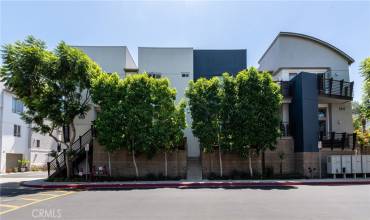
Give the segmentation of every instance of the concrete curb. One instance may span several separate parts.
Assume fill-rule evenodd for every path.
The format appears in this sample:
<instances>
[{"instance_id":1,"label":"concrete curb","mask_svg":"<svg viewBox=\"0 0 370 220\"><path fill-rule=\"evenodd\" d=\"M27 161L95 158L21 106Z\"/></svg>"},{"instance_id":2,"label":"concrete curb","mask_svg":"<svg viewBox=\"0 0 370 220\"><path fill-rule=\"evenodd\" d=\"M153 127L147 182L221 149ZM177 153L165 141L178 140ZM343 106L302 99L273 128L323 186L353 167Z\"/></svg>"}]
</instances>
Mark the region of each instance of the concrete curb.
<instances>
[{"instance_id":1,"label":"concrete curb","mask_svg":"<svg viewBox=\"0 0 370 220\"><path fill-rule=\"evenodd\" d=\"M21 182L21 186L37 188L48 189L142 189L165 188L178 188L183 189L190 188L231 188L254 187L275 187L298 186L302 185L317 186L322 186L365 185L370 185L370 180L362 180L358 181L285 181L263 182L248 182L228 181L224 181L216 182L218 181L196 182L183 182L155 183L157 182L149 183L67 183L69 184L63 183L60 184L56 183L49 183L45 184L39 183L33 183L29 181Z\"/></svg>"}]
</instances>

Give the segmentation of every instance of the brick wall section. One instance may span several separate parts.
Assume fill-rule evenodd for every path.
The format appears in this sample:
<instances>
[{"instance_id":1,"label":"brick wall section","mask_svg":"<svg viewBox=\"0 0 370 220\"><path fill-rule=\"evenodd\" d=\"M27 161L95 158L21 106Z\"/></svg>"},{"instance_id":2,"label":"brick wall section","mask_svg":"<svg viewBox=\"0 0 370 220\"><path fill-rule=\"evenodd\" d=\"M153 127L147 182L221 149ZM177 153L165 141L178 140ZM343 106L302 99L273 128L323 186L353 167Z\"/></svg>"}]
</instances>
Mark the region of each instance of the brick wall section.
<instances>
[{"instance_id":1,"label":"brick wall section","mask_svg":"<svg viewBox=\"0 0 370 220\"><path fill-rule=\"evenodd\" d=\"M265 160L266 168L271 167L275 175L280 173L280 162L279 153L282 152L284 153L284 158L282 164L283 170L282 168L283 174L292 174L296 173L295 167L296 165L294 149L294 143L292 138L283 138L278 140L277 147L275 151L265 151ZM225 153L222 155L223 169L223 174L226 176L230 175L233 171L244 172L249 173L248 158L242 158L237 154ZM220 171L218 150L212 153L202 153L201 160L202 158L202 171L204 177L208 177L210 173L214 173L218 175ZM252 165L254 174L261 173L261 156L254 155L252 159Z\"/></svg>"},{"instance_id":2,"label":"brick wall section","mask_svg":"<svg viewBox=\"0 0 370 220\"><path fill-rule=\"evenodd\" d=\"M110 154L111 164L112 176L135 176L135 169L133 163L131 154L126 150L120 150ZM165 172L164 153L160 153L149 159L143 155L136 156L136 162L138 166L139 175L143 177L149 174L163 174L163 176ZM187 163L186 150L179 150L172 153L167 154L168 168L168 176L173 177L177 177L186 178ZM93 164L96 168L100 166L105 166L108 170L108 153L104 150L104 146L100 145L97 141L94 141L93 160Z\"/></svg>"}]
</instances>

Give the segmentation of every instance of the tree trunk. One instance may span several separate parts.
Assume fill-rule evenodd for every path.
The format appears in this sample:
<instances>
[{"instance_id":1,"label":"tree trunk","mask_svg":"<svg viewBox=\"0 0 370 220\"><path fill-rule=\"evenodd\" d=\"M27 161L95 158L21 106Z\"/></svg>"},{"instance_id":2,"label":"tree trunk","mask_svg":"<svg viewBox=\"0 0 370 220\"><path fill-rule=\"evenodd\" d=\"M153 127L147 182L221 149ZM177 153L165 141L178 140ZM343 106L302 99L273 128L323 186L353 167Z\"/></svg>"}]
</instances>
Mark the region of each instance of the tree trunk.
<instances>
[{"instance_id":1,"label":"tree trunk","mask_svg":"<svg viewBox=\"0 0 370 220\"><path fill-rule=\"evenodd\" d=\"M135 152L136 151L132 150L132 156L133 162L135 169L136 177L139 177L138 167L137 166L135 156Z\"/></svg>"},{"instance_id":2,"label":"tree trunk","mask_svg":"<svg viewBox=\"0 0 370 220\"><path fill-rule=\"evenodd\" d=\"M361 120L362 126L362 132L365 133L366 131L366 118L364 117L363 116Z\"/></svg>"},{"instance_id":3,"label":"tree trunk","mask_svg":"<svg viewBox=\"0 0 370 220\"><path fill-rule=\"evenodd\" d=\"M65 159L66 167L67 178L70 179L71 177L71 169L69 155L68 156L69 152L68 151L65 155Z\"/></svg>"},{"instance_id":4,"label":"tree trunk","mask_svg":"<svg viewBox=\"0 0 370 220\"><path fill-rule=\"evenodd\" d=\"M252 159L251 153L250 151L248 155L249 163L249 168L250 176L253 177L252 161Z\"/></svg>"},{"instance_id":5,"label":"tree trunk","mask_svg":"<svg viewBox=\"0 0 370 220\"><path fill-rule=\"evenodd\" d=\"M167 152L164 152L165 162L165 177L169 176L168 175L168 169L167 156Z\"/></svg>"},{"instance_id":6,"label":"tree trunk","mask_svg":"<svg viewBox=\"0 0 370 220\"><path fill-rule=\"evenodd\" d=\"M265 171L265 152L263 149L261 156L261 177L264 177Z\"/></svg>"},{"instance_id":7,"label":"tree trunk","mask_svg":"<svg viewBox=\"0 0 370 220\"><path fill-rule=\"evenodd\" d=\"M111 163L110 152L108 152L108 165L109 171L109 175L112 176L111 167Z\"/></svg>"},{"instance_id":8,"label":"tree trunk","mask_svg":"<svg viewBox=\"0 0 370 220\"><path fill-rule=\"evenodd\" d=\"M72 177L70 176L73 175L72 167L71 165L71 161L69 155L71 149L71 145L74 143L76 136L76 131L74 123L73 122L69 124L70 128L71 126L72 132L70 132L70 137L69 144L65 144L67 145L67 150L68 152L66 154L66 169L67 177L68 179Z\"/></svg>"},{"instance_id":9,"label":"tree trunk","mask_svg":"<svg viewBox=\"0 0 370 220\"><path fill-rule=\"evenodd\" d=\"M220 176L223 177L223 169L222 158L222 154L220 144L219 147L219 160L220 172Z\"/></svg>"},{"instance_id":10,"label":"tree trunk","mask_svg":"<svg viewBox=\"0 0 370 220\"><path fill-rule=\"evenodd\" d=\"M280 164L280 174L282 177L283 171L283 163L281 159Z\"/></svg>"}]
</instances>

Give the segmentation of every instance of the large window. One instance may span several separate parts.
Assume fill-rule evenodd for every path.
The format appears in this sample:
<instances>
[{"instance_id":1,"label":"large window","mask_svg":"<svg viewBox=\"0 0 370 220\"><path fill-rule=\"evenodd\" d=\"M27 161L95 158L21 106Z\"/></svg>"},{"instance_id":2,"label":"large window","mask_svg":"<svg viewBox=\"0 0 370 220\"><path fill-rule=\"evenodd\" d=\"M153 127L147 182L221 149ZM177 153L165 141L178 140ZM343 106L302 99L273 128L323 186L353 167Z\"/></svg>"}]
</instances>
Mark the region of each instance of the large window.
<instances>
[{"instance_id":1,"label":"large window","mask_svg":"<svg viewBox=\"0 0 370 220\"><path fill-rule=\"evenodd\" d=\"M12 112L15 113L23 113L23 103L19 100L13 97L12 100Z\"/></svg>"},{"instance_id":2,"label":"large window","mask_svg":"<svg viewBox=\"0 0 370 220\"><path fill-rule=\"evenodd\" d=\"M19 125L14 125L14 128L13 133L15 137L21 137L21 126Z\"/></svg>"}]
</instances>

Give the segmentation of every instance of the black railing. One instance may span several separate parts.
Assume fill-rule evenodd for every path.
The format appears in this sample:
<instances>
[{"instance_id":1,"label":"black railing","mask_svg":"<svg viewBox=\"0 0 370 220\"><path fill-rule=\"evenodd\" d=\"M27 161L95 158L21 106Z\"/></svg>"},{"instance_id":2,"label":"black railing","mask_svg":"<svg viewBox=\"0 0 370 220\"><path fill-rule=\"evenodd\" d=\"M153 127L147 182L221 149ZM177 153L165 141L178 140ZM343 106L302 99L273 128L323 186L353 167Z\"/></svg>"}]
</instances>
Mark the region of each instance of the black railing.
<instances>
[{"instance_id":1,"label":"black railing","mask_svg":"<svg viewBox=\"0 0 370 220\"><path fill-rule=\"evenodd\" d=\"M291 96L290 83L289 81L275 81L279 86L280 84L281 93L284 97L288 97Z\"/></svg>"},{"instance_id":2,"label":"black railing","mask_svg":"<svg viewBox=\"0 0 370 220\"><path fill-rule=\"evenodd\" d=\"M66 166L66 151L65 148L62 152L57 155L54 159L47 163L48 172L48 176L51 177L57 175L61 172L65 170ZM87 131L81 136L73 143L72 144L70 150L74 153L72 154L77 155L84 151L86 145L91 143L94 134L94 129L93 127ZM72 160L74 159L76 158L72 158Z\"/></svg>"},{"instance_id":3,"label":"black railing","mask_svg":"<svg viewBox=\"0 0 370 220\"><path fill-rule=\"evenodd\" d=\"M319 139L321 140L323 149L324 148L331 148L332 151L335 148L340 148L343 150L344 148L348 148L355 149L356 145L356 133L350 134L344 132L342 133L331 132L326 134L322 132L320 132Z\"/></svg>"},{"instance_id":4,"label":"black railing","mask_svg":"<svg viewBox=\"0 0 370 220\"><path fill-rule=\"evenodd\" d=\"M280 124L281 136L284 137L291 136L289 124L288 122L280 122Z\"/></svg>"},{"instance_id":5,"label":"black railing","mask_svg":"<svg viewBox=\"0 0 370 220\"><path fill-rule=\"evenodd\" d=\"M332 78L326 78L323 76L318 76L318 87L319 93L320 95L331 96L331 97L347 99L352 100L353 96L353 87L354 83L352 82L347 82L343 80L335 80Z\"/></svg>"}]
</instances>

